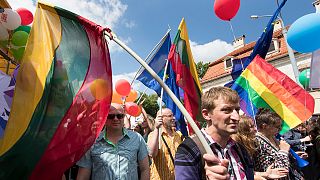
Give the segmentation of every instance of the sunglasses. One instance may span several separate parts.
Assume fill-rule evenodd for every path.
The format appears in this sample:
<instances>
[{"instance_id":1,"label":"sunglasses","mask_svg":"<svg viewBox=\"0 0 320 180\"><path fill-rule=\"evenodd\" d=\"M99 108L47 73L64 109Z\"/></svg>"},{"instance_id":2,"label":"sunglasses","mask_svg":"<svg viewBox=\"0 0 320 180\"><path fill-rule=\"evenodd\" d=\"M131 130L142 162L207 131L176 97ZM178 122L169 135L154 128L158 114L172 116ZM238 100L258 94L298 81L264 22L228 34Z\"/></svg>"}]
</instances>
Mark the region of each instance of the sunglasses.
<instances>
[{"instance_id":1,"label":"sunglasses","mask_svg":"<svg viewBox=\"0 0 320 180\"><path fill-rule=\"evenodd\" d=\"M107 119L113 120L113 118L114 120L116 116L117 118L118 119L123 119L125 115L126 114L108 114Z\"/></svg>"}]
</instances>

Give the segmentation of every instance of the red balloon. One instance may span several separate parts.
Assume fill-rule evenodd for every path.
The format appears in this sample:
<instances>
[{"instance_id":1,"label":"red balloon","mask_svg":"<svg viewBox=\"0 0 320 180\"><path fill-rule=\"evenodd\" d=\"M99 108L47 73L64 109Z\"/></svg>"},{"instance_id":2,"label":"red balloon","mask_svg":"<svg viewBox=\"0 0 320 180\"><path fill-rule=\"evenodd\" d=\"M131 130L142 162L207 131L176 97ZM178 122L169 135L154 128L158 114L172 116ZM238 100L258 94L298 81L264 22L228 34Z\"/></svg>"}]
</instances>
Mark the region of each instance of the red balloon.
<instances>
[{"instance_id":1,"label":"red balloon","mask_svg":"<svg viewBox=\"0 0 320 180\"><path fill-rule=\"evenodd\" d=\"M131 85L130 84L127 80L123 79L121 79L117 81L115 85L115 89L119 95L124 96L130 95L129 94L131 89Z\"/></svg>"},{"instance_id":2,"label":"red balloon","mask_svg":"<svg viewBox=\"0 0 320 180\"><path fill-rule=\"evenodd\" d=\"M240 0L215 0L214 7L214 11L217 16L221 19L226 21L230 21L237 13L239 9L240 5Z\"/></svg>"},{"instance_id":3,"label":"red balloon","mask_svg":"<svg viewBox=\"0 0 320 180\"><path fill-rule=\"evenodd\" d=\"M132 116L136 116L139 112L139 106L135 103L131 102L127 102L126 104L125 102L125 109L127 113L128 114Z\"/></svg>"},{"instance_id":4,"label":"red balloon","mask_svg":"<svg viewBox=\"0 0 320 180\"><path fill-rule=\"evenodd\" d=\"M21 25L25 25L23 26L31 24L33 20L33 15L28 9L24 8L19 8L15 11L20 15L21 21Z\"/></svg>"}]
</instances>

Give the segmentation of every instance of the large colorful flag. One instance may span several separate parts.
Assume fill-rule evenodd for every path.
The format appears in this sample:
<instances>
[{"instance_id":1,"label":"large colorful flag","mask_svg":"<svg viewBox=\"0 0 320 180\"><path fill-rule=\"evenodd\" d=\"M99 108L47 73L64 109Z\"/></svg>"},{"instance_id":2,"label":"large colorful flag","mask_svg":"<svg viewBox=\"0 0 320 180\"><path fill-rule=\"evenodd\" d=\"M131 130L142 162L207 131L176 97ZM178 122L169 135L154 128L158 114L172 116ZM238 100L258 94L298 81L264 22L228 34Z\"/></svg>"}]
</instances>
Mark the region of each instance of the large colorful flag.
<instances>
[{"instance_id":1,"label":"large colorful flag","mask_svg":"<svg viewBox=\"0 0 320 180\"><path fill-rule=\"evenodd\" d=\"M312 56L310 70L310 82L309 87L312 88L320 88L320 69L319 71L320 63L320 50L319 50L312 52Z\"/></svg>"},{"instance_id":2,"label":"large colorful flag","mask_svg":"<svg viewBox=\"0 0 320 180\"><path fill-rule=\"evenodd\" d=\"M148 64L157 74L162 80L165 73L165 83L179 99L180 96L179 93L179 88L176 83L176 76L172 69L170 63L168 63L167 68L165 67L167 63L169 51L170 51L171 43L170 33L168 32L164 37L160 44L158 46L152 58ZM173 101L168 94L164 90L162 100L165 104L167 108L171 109L176 119L177 130L180 130L183 135L187 136L188 134L185 121L183 116L180 110ZM153 90L157 93L160 98L161 94L161 90L162 88L158 82L144 69L137 78L137 80L141 81L144 85ZM166 69L166 73L165 70Z\"/></svg>"},{"instance_id":3,"label":"large colorful flag","mask_svg":"<svg viewBox=\"0 0 320 180\"><path fill-rule=\"evenodd\" d=\"M196 66L192 54L189 41L187 29L186 24L184 18L183 18L179 26L178 31L175 38L170 50L169 56L168 58L172 66L172 68L176 75L176 81L178 85L183 89L184 93L184 104L187 110L195 122L199 125L198 121L202 117L200 112L201 100L202 89L201 88L200 83L196 69Z\"/></svg>"},{"instance_id":4,"label":"large colorful flag","mask_svg":"<svg viewBox=\"0 0 320 180\"><path fill-rule=\"evenodd\" d=\"M33 24L23 58L23 62L18 73L11 112L3 139L0 143L0 179L61 179L63 172L77 162L91 146L102 129L106 119L111 101L112 91L111 66L109 52L103 33L103 28L75 14L60 8L38 3Z\"/></svg>"},{"instance_id":5,"label":"large colorful flag","mask_svg":"<svg viewBox=\"0 0 320 180\"><path fill-rule=\"evenodd\" d=\"M300 86L279 70L268 63L258 55L257 55L237 79L231 88L236 90L241 98L241 107L246 107L247 112L253 111L256 112L258 107L262 107L271 109L274 111L284 120L285 124L282 131L284 132L291 128L292 128L309 119L312 115L314 111L314 98Z\"/></svg>"},{"instance_id":6,"label":"large colorful flag","mask_svg":"<svg viewBox=\"0 0 320 180\"><path fill-rule=\"evenodd\" d=\"M235 80L239 77L242 72L250 63L255 57L257 55L258 55L263 58L265 58L267 54L269 48L272 41L273 32L274 28L274 22L277 18L282 8L285 4L287 0L283 0L283 1L279 6L273 15L270 19L266 27L258 40L255 45L253 51L250 55L250 56L239 59L234 59L233 61L233 65L231 74L233 81L229 82L225 86L231 87ZM249 114L252 116L255 114Z\"/></svg>"}]
</instances>

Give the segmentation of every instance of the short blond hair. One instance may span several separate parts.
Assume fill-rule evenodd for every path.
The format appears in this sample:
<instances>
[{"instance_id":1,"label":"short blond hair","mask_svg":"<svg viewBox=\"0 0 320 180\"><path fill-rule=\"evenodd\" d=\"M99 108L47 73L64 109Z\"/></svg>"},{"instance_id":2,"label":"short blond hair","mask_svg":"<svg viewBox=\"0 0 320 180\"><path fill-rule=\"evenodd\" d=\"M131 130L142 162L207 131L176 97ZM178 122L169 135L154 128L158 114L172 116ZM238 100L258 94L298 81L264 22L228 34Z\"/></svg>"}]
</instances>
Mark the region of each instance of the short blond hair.
<instances>
[{"instance_id":1,"label":"short blond hair","mask_svg":"<svg viewBox=\"0 0 320 180\"><path fill-rule=\"evenodd\" d=\"M213 102L221 97L228 103L237 104L240 102L240 99L236 91L233 90L227 87L213 87L208 91L204 93L201 99L202 99L202 103L201 105L202 109L206 109L209 111L213 110L216 106L215 102Z\"/></svg>"}]
</instances>

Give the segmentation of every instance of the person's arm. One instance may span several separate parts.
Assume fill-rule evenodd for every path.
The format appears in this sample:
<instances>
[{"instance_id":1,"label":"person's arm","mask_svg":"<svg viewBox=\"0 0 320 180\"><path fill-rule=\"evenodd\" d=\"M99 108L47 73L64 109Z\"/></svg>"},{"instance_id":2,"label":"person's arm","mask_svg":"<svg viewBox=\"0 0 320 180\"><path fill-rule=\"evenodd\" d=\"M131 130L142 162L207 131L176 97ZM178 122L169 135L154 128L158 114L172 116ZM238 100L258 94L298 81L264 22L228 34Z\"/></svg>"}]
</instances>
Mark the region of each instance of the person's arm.
<instances>
[{"instance_id":1,"label":"person's arm","mask_svg":"<svg viewBox=\"0 0 320 180\"><path fill-rule=\"evenodd\" d=\"M155 127L154 131L153 131L149 134L148 141L147 143L150 150L150 156L152 157L156 157L158 153L159 149L159 129L162 124L162 116L160 115L158 115L155 120Z\"/></svg>"},{"instance_id":2,"label":"person's arm","mask_svg":"<svg viewBox=\"0 0 320 180\"><path fill-rule=\"evenodd\" d=\"M91 169L82 167L79 167L78 173L77 176L77 180L90 180L91 173Z\"/></svg>"},{"instance_id":3,"label":"person's arm","mask_svg":"<svg viewBox=\"0 0 320 180\"><path fill-rule=\"evenodd\" d=\"M284 168L275 168L273 169L274 164L271 164L267 169L265 172L254 172L254 179L257 180L262 179L260 180L269 179L278 179L284 177L286 177L288 174L288 170Z\"/></svg>"},{"instance_id":4,"label":"person's arm","mask_svg":"<svg viewBox=\"0 0 320 180\"><path fill-rule=\"evenodd\" d=\"M146 119L147 123L148 123L149 129L154 130L155 126L154 128L154 124L151 119L149 119L147 114L145 110L142 106L143 105L140 105L142 112L143 118Z\"/></svg>"},{"instance_id":5,"label":"person's arm","mask_svg":"<svg viewBox=\"0 0 320 180\"><path fill-rule=\"evenodd\" d=\"M91 149L89 149L85 154L77 163L77 164L79 167L77 176L77 180L90 180L91 174L92 161L91 160Z\"/></svg>"},{"instance_id":6,"label":"person's arm","mask_svg":"<svg viewBox=\"0 0 320 180\"><path fill-rule=\"evenodd\" d=\"M150 175L149 160L147 145L142 136L138 134L137 134L139 137L139 149L137 155L138 155L137 157L140 173L141 176L140 177L141 180L146 180L150 179Z\"/></svg>"},{"instance_id":7,"label":"person's arm","mask_svg":"<svg viewBox=\"0 0 320 180\"><path fill-rule=\"evenodd\" d=\"M192 140L191 138L187 138L179 145L175 155L175 162L174 160L175 168L175 179L184 180L201 180L203 170L201 153L199 149L197 149L196 145Z\"/></svg>"},{"instance_id":8,"label":"person's arm","mask_svg":"<svg viewBox=\"0 0 320 180\"><path fill-rule=\"evenodd\" d=\"M141 174L140 179L141 180L148 180L150 179L150 175L149 160L147 155L144 159L138 162L139 164L140 176Z\"/></svg>"}]
</instances>

